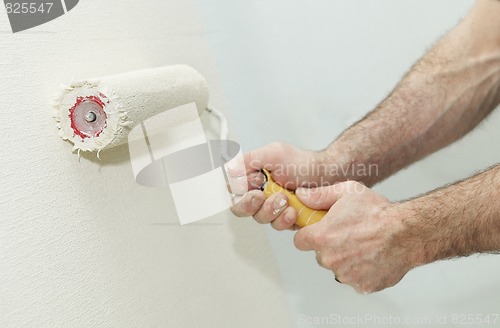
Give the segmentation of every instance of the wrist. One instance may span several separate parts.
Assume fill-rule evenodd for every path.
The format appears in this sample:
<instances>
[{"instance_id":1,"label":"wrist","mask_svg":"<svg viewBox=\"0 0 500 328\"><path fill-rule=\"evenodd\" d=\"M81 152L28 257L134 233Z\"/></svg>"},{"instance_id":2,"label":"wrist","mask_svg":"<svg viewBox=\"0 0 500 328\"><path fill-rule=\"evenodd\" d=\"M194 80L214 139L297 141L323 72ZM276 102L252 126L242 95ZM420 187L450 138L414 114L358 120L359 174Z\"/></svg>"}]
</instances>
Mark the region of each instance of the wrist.
<instances>
[{"instance_id":1,"label":"wrist","mask_svg":"<svg viewBox=\"0 0 500 328\"><path fill-rule=\"evenodd\" d=\"M364 160L360 156L356 156L350 147L344 146L340 140L337 140L327 148L318 152L319 161L325 169L324 175L326 180L331 184L351 180L357 181L362 183L369 187L373 186L378 181L379 171L378 163L370 163Z\"/></svg>"},{"instance_id":2,"label":"wrist","mask_svg":"<svg viewBox=\"0 0 500 328\"><path fill-rule=\"evenodd\" d=\"M330 185L348 180L352 180L349 176L347 166L350 161L346 153L337 152L333 144L327 148L323 150L316 152L316 159L319 164L321 175L327 184Z\"/></svg>"},{"instance_id":3,"label":"wrist","mask_svg":"<svg viewBox=\"0 0 500 328\"><path fill-rule=\"evenodd\" d=\"M391 248L402 250L403 257L410 269L422 265L433 262L436 255L434 251L436 248L429 237L429 234L419 211L411 201L395 203L388 207L385 215L389 217L393 229L392 232Z\"/></svg>"}]
</instances>

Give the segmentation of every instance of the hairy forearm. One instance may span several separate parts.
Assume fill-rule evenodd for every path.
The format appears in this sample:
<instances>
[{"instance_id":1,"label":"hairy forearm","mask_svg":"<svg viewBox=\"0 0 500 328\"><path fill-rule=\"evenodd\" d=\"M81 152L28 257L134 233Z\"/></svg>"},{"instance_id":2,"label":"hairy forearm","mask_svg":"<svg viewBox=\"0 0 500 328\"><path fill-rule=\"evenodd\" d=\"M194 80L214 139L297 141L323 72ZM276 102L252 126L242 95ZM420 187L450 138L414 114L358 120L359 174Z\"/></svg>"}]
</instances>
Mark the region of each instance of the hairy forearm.
<instances>
[{"instance_id":1,"label":"hairy forearm","mask_svg":"<svg viewBox=\"0 0 500 328\"><path fill-rule=\"evenodd\" d=\"M326 161L348 166L377 165L376 174L356 176L356 170L343 170L351 174L344 179L354 179L372 185L414 162L458 139L471 130L495 108L500 101L500 0L480 0L465 19L429 51L410 71L396 87L389 97L363 119L344 132L340 137L323 152ZM339 176L331 179L338 180Z\"/></svg>"},{"instance_id":2,"label":"hairy forearm","mask_svg":"<svg viewBox=\"0 0 500 328\"><path fill-rule=\"evenodd\" d=\"M402 228L393 240L394 245L403 245L408 250L409 260L414 266L452 257L468 256L475 253L500 252L500 164L490 169L470 178L411 200L396 204L392 207L402 218Z\"/></svg>"}]
</instances>

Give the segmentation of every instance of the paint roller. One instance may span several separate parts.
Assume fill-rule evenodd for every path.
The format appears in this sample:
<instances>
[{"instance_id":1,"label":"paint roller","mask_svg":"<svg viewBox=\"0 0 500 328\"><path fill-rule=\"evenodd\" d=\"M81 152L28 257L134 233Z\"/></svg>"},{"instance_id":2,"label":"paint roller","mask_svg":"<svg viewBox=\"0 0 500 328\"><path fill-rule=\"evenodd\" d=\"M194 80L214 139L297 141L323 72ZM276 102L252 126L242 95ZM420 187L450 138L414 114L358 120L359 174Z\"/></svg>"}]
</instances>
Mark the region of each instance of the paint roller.
<instances>
[{"instance_id":1,"label":"paint roller","mask_svg":"<svg viewBox=\"0 0 500 328\"><path fill-rule=\"evenodd\" d=\"M190 103L195 103L199 113L207 109L209 96L208 86L203 76L194 69L185 65L176 65L137 71L116 75L76 82L66 86L56 99L54 105L56 121L62 138L69 141L74 145L73 150L78 152L82 151L97 152L117 146L127 142L128 133L136 126L147 119L165 111Z\"/></svg>"},{"instance_id":2,"label":"paint roller","mask_svg":"<svg viewBox=\"0 0 500 328\"><path fill-rule=\"evenodd\" d=\"M55 117L61 138L72 143L74 151L98 152L126 143L128 139L128 134L135 127L149 118L166 111L190 103L195 103L199 115L206 110L219 119L221 126L221 139L225 140L227 136L227 123L223 115L217 109L208 107L209 93L207 83L203 76L194 69L185 65L175 65L132 72L76 82L64 87L62 92L58 95L53 105ZM301 227L318 222L327 213L323 211L316 211L308 208L300 202L293 192L285 189L274 182L269 172L263 170L266 180L262 188L264 194L268 197L274 193L280 192L286 194L289 200L289 204L295 208L298 214L297 225Z\"/></svg>"}]
</instances>

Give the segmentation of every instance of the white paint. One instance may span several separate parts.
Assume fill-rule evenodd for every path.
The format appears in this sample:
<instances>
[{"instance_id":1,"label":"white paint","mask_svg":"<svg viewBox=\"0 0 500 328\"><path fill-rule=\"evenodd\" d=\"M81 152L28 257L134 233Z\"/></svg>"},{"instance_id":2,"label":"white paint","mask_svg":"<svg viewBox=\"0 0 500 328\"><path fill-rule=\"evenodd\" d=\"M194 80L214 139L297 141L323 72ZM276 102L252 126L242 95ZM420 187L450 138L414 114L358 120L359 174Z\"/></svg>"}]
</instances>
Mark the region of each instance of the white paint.
<instances>
[{"instance_id":1,"label":"white paint","mask_svg":"<svg viewBox=\"0 0 500 328\"><path fill-rule=\"evenodd\" d=\"M415 61L442 35L452 28L466 12L473 1L393 0L332 0L220 1L216 7L212 1L198 0L222 78L224 90L228 96L233 126L244 149L255 148L277 140L287 141L305 148L321 149L383 99ZM351 288L335 283L332 273L318 267L313 253L302 253L293 248L292 232L275 232L269 229L269 236L285 282L296 325L300 327L314 327L306 318L336 315L352 316L370 314L422 320L430 316L434 324L407 325L436 327L436 315L447 315L446 326L452 326L452 314L478 314L499 313L500 261L499 255L487 255L437 263L416 269L408 274L398 286L374 295L358 295ZM452 146L407 169L375 188L392 199L404 199L467 176L499 161L498 142L500 138L500 108L496 113L470 135ZM368 323L362 327L395 327L399 325L376 325Z\"/></svg>"},{"instance_id":2,"label":"white paint","mask_svg":"<svg viewBox=\"0 0 500 328\"><path fill-rule=\"evenodd\" d=\"M189 0L150 1L146 2L109 0L105 1L86 0L62 17L34 29L12 35L4 9L0 7L0 104L2 119L0 158L1 183L0 202L0 327L9 327L286 327L290 325L280 279L266 236L261 227L247 220L236 219L227 214L211 218L197 225L179 227L170 194L167 190L141 187L134 181L126 144L101 153L102 162L89 153L80 159L71 152L71 145L60 139L51 114L51 101L61 82L109 75L146 68L185 63L195 68L209 81L212 103L222 109L226 106L195 5ZM209 131L218 129L218 124L204 121Z\"/></svg>"}]
</instances>

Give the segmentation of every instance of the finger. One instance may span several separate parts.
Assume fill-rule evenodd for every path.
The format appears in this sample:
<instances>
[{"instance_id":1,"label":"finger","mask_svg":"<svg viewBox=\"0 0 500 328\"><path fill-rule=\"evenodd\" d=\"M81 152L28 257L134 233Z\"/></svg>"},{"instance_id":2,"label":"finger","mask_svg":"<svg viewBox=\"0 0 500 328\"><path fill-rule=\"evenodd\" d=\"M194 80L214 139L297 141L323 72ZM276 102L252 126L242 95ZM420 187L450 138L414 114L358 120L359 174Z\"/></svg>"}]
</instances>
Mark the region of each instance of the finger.
<instances>
[{"instance_id":1,"label":"finger","mask_svg":"<svg viewBox=\"0 0 500 328\"><path fill-rule=\"evenodd\" d=\"M247 175L241 176L226 176L227 180L227 187L230 193L237 195L243 195L250 190L261 189L266 181L265 175L261 171L257 172L253 172Z\"/></svg>"},{"instance_id":2,"label":"finger","mask_svg":"<svg viewBox=\"0 0 500 328\"><path fill-rule=\"evenodd\" d=\"M235 195L243 195L249 191L250 190L248 180L248 178L245 174L244 176L234 177L230 176L226 176L227 178L227 188L229 192ZM255 189L257 188L251 188L253 189L251 190Z\"/></svg>"},{"instance_id":3,"label":"finger","mask_svg":"<svg viewBox=\"0 0 500 328\"><path fill-rule=\"evenodd\" d=\"M295 234L294 239L294 243L296 248L302 251L307 251L314 250L315 248L315 243L313 230L311 229L314 225L310 226L309 226L299 229L297 233Z\"/></svg>"},{"instance_id":4,"label":"finger","mask_svg":"<svg viewBox=\"0 0 500 328\"><path fill-rule=\"evenodd\" d=\"M250 173L247 177L248 186L249 190L258 189L259 189L263 186L266 181L266 177L263 173L259 171L260 172L254 172Z\"/></svg>"},{"instance_id":5,"label":"finger","mask_svg":"<svg viewBox=\"0 0 500 328\"><path fill-rule=\"evenodd\" d=\"M274 166L281 158L280 153L281 155L283 146L279 143L273 143L266 146L254 150L249 152L244 155L244 161L247 172L248 173L260 170L264 168L272 172Z\"/></svg>"},{"instance_id":6,"label":"finger","mask_svg":"<svg viewBox=\"0 0 500 328\"><path fill-rule=\"evenodd\" d=\"M244 159L246 171L247 174L254 172L259 171L264 168L266 162L265 159L269 156L264 154L264 152L260 149L245 153L244 155Z\"/></svg>"},{"instance_id":7,"label":"finger","mask_svg":"<svg viewBox=\"0 0 500 328\"><path fill-rule=\"evenodd\" d=\"M264 202L266 198L263 192L256 190L247 192L241 199L234 199L238 201L231 207L231 211L237 216L242 217L251 216L258 212Z\"/></svg>"},{"instance_id":8,"label":"finger","mask_svg":"<svg viewBox=\"0 0 500 328\"><path fill-rule=\"evenodd\" d=\"M351 189L354 189L354 185L359 183L352 181L348 181L324 187L312 188L298 188L295 192L297 196L302 203L308 207L319 210L326 210L330 209L333 205L337 201L346 194L350 192Z\"/></svg>"},{"instance_id":9,"label":"finger","mask_svg":"<svg viewBox=\"0 0 500 328\"><path fill-rule=\"evenodd\" d=\"M271 226L275 229L279 231L285 230L290 228L294 226L297 217L297 213L295 209L293 207L289 206L276 218L276 219L271 222Z\"/></svg>"},{"instance_id":10,"label":"finger","mask_svg":"<svg viewBox=\"0 0 500 328\"><path fill-rule=\"evenodd\" d=\"M240 202L244 196L245 195L232 195L232 202L234 206L235 204Z\"/></svg>"},{"instance_id":11,"label":"finger","mask_svg":"<svg viewBox=\"0 0 500 328\"><path fill-rule=\"evenodd\" d=\"M276 219L284 211L288 204L287 196L281 193L277 193L272 195L265 201L260 210L256 212L253 216L256 221L260 223L265 224L269 223Z\"/></svg>"},{"instance_id":12,"label":"finger","mask_svg":"<svg viewBox=\"0 0 500 328\"><path fill-rule=\"evenodd\" d=\"M227 174L227 176L231 177L235 177L246 176L246 170L245 165L244 158L243 154L239 153L238 154L238 155L223 165Z\"/></svg>"}]
</instances>

